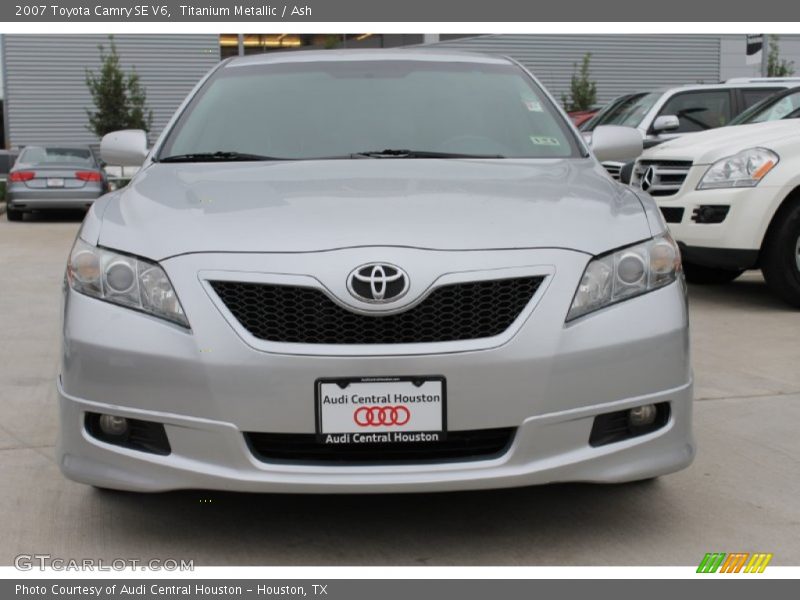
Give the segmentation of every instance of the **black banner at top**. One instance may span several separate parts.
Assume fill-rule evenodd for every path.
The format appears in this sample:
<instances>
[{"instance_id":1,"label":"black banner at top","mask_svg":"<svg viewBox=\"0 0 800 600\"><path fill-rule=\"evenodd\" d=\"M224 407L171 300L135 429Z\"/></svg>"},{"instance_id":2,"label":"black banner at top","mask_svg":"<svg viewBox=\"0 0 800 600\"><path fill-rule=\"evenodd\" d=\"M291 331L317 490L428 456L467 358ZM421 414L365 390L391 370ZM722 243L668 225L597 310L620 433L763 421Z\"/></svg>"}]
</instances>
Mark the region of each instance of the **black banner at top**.
<instances>
[{"instance_id":1,"label":"black banner at top","mask_svg":"<svg viewBox=\"0 0 800 600\"><path fill-rule=\"evenodd\" d=\"M568 2L548 2L536 0L306 0L299 2L252 0L146 0L93 0L13 0L0 3L0 22L251 22L255 23L288 22L438 22L446 23L513 22L752 22L755 18L763 22L800 22L800 3L783 0L761 0L755 12L752 3L741 0L674 0L658 6L641 0L572 0Z\"/></svg>"}]
</instances>

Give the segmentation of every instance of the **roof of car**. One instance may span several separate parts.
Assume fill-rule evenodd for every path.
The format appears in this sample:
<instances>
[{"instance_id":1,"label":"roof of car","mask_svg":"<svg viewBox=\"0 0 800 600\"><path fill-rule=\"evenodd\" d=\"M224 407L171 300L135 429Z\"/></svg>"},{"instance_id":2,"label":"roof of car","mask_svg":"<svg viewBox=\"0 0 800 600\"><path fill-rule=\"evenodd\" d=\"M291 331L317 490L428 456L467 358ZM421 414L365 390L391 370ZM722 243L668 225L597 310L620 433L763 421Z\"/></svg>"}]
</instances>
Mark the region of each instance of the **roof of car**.
<instances>
[{"instance_id":1,"label":"roof of car","mask_svg":"<svg viewBox=\"0 0 800 600\"><path fill-rule=\"evenodd\" d=\"M487 64L511 64L511 60L505 56L434 49L408 48L397 49L364 49L342 50L315 50L268 53L231 58L225 67L233 67L263 64L275 64L338 61L368 61L383 60L392 61L406 60L440 62L457 62Z\"/></svg>"}]
</instances>

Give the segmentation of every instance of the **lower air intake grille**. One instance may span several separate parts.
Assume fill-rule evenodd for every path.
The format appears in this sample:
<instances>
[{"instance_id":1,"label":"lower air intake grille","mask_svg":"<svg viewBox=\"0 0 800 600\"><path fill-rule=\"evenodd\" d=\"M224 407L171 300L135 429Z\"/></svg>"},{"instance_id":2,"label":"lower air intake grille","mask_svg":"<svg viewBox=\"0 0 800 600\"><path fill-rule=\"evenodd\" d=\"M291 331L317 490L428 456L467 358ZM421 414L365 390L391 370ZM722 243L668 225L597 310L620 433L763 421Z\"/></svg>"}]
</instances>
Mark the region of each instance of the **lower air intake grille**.
<instances>
[{"instance_id":1,"label":"lower air intake grille","mask_svg":"<svg viewBox=\"0 0 800 600\"><path fill-rule=\"evenodd\" d=\"M355 313L340 306L321 291L315 288L242 282L211 281L212 287L233 315L251 334L260 339L274 342L312 344L391 344L457 341L491 337L503 333L514 321L529 302L545 277L538 276L451 284L437 288L415 306L403 312L389 315Z\"/></svg>"},{"instance_id":2,"label":"lower air intake grille","mask_svg":"<svg viewBox=\"0 0 800 600\"><path fill-rule=\"evenodd\" d=\"M319 442L315 434L244 433L245 438L254 456L261 461L302 464L413 464L458 461L484 460L500 456L507 451L513 439L515 428L492 429L448 432L444 440L435 442L421 442L324 444Z\"/></svg>"}]
</instances>

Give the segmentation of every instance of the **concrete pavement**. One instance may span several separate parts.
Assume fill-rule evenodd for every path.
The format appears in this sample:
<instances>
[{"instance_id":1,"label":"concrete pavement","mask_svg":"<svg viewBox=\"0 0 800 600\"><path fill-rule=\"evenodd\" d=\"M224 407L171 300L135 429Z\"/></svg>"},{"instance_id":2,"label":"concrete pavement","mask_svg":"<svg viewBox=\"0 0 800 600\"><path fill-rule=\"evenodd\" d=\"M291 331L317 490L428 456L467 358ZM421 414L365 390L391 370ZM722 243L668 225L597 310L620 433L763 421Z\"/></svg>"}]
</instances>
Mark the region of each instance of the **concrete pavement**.
<instances>
[{"instance_id":1,"label":"concrete pavement","mask_svg":"<svg viewBox=\"0 0 800 600\"><path fill-rule=\"evenodd\" d=\"M193 558L196 565L682 565L697 564L706 551L773 552L775 565L800 564L800 445L796 431L800 420L800 314L772 298L758 274L749 274L729 286L690 289L696 388L695 427L699 451L691 468L652 482L619 486L563 485L486 492L401 496L277 496L190 492L144 495L98 491L63 479L53 459L53 447L57 429L54 381L58 369L60 288L66 256L80 224L73 217L57 216L16 223L0 219L0 521L0 564L9 565L18 553L45 553L64 558Z\"/></svg>"}]
</instances>

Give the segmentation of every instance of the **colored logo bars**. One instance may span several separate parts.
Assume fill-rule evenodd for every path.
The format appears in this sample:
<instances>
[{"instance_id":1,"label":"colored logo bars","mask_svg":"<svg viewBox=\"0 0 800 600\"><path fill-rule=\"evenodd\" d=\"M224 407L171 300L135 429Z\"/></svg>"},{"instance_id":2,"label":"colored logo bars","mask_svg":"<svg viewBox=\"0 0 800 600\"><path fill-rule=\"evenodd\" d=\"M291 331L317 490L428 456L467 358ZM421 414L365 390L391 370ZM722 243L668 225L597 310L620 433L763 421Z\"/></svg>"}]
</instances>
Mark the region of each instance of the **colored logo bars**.
<instances>
[{"instance_id":1,"label":"colored logo bars","mask_svg":"<svg viewBox=\"0 0 800 600\"><path fill-rule=\"evenodd\" d=\"M773 556L771 553L732 553L728 554L724 553L706 553L699 565L696 572L699 573L763 573Z\"/></svg>"}]
</instances>

